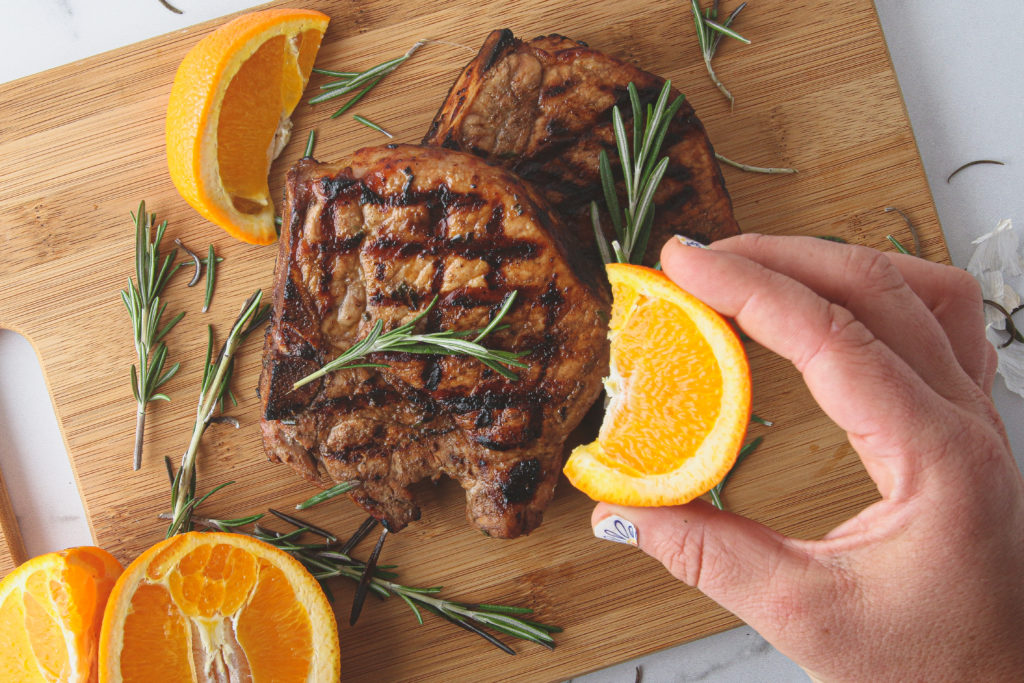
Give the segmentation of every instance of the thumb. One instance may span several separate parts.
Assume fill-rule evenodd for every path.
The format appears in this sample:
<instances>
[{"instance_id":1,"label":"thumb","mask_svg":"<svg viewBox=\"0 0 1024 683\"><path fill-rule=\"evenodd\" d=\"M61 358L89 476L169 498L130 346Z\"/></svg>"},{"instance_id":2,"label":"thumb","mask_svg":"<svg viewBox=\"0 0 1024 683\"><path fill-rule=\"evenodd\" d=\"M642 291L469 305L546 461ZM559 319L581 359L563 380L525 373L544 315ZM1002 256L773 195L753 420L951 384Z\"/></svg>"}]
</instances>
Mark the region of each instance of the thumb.
<instances>
[{"instance_id":1,"label":"thumb","mask_svg":"<svg viewBox=\"0 0 1024 683\"><path fill-rule=\"evenodd\" d=\"M790 539L756 522L728 512L720 511L704 501L698 500L682 506L658 508L638 508L599 503L592 514L592 525L597 538L630 543L663 564L673 576L703 592L771 640L778 635L792 617L832 594L830 572L812 557L807 542Z\"/></svg>"}]
</instances>

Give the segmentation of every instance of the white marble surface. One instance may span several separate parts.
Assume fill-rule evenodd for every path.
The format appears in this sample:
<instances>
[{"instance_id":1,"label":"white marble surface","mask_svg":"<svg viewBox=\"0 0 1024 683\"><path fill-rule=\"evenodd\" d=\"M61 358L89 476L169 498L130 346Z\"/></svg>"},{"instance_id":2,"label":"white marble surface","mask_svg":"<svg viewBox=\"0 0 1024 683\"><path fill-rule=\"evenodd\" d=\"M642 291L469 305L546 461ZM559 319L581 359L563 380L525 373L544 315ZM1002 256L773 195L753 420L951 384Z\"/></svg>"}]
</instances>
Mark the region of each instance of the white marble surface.
<instances>
[{"instance_id":1,"label":"white marble surface","mask_svg":"<svg viewBox=\"0 0 1024 683\"><path fill-rule=\"evenodd\" d=\"M1024 222L1024 44L1018 32L1024 24L1024 4L1019 0L990 0L979 13L977 4L960 0L875 0L953 260L962 267L969 257L971 240L991 230L1002 217ZM30 344L15 333L0 329L0 463L31 555L91 541L39 366ZM253 4L242 0L175 0L183 15L172 14L156 0L35 0L31 2L0 0L6 21L0 23L0 41L6 57L0 61L0 83L248 7ZM594 683L624 683L634 681L636 665L643 668L643 681L803 681L807 676L748 628L740 628L576 679ZM1024 461L1024 399L1010 394L998 379L994 395L1009 430L1019 464ZM1008 163L1003 167L979 165L946 184L945 177L962 162L979 158L998 158ZM757 13L756 2L747 12Z\"/></svg>"}]
</instances>

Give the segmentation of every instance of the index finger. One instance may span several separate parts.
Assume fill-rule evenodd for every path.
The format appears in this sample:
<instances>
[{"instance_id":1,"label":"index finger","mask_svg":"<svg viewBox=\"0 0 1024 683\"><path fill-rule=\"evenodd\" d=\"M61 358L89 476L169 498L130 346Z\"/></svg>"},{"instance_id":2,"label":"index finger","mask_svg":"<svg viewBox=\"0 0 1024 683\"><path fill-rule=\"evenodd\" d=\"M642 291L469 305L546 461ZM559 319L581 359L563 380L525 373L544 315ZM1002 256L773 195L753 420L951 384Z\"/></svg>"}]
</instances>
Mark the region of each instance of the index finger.
<instances>
[{"instance_id":1,"label":"index finger","mask_svg":"<svg viewBox=\"0 0 1024 683\"><path fill-rule=\"evenodd\" d=\"M823 298L801 283L729 251L692 248L671 239L662 252L662 265L668 277L724 315L734 318L741 328L755 340L792 362L802 375L815 400L832 420L846 432L883 496L890 497L898 484L910 482L927 457L930 464L945 452L957 426L949 414L957 409L937 395L911 368L843 307ZM907 459L907 453L915 453L920 457Z\"/></svg>"}]
</instances>

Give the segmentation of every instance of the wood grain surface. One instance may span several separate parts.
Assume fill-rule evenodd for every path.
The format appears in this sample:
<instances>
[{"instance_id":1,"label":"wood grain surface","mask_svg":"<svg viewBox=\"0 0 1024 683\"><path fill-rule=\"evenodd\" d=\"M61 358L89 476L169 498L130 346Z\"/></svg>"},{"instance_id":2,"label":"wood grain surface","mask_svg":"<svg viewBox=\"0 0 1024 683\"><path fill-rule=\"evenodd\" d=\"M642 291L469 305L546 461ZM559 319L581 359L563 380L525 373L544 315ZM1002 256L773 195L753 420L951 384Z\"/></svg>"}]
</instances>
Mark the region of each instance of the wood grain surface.
<instances>
[{"instance_id":1,"label":"wood grain surface","mask_svg":"<svg viewBox=\"0 0 1024 683\"><path fill-rule=\"evenodd\" d=\"M200 217L177 196L164 168L164 112L175 68L188 49L219 21L129 46L0 87L0 325L23 333L35 345L44 369L96 542L126 562L163 536L165 525L155 518L171 504L163 456L178 460L191 434L208 323L220 340L249 292L269 287L277 248L242 245ZM631 3L612 0L425 3L405 0L303 2L333 17L317 62L325 68L361 70L404 52L419 37L448 41L429 44L383 82L355 109L394 133L397 141L418 142L459 70L493 28L509 27L523 38L557 31L669 77L691 100L721 154L750 164L797 167L797 176L765 176L724 169L740 225L750 233L831 235L886 250L889 232L910 243L905 224L885 206L903 209L919 228L927 259L949 260L902 101L871 0L764 0L749 7L736 25L753 45L723 41L715 67L737 99L733 111L705 75L687 5L679 0ZM390 539L381 562L397 564L404 582L446 586L445 595L465 601L505 602L533 607L539 620L564 626L556 651L517 642L514 658L429 615L421 627L399 600L369 604L356 628L346 626L353 585L336 584L344 674L347 680L551 680L564 678L737 625L738 620L634 550L591 539L589 501L563 481L542 527L528 537L510 542L484 538L465 522L462 491L451 481L419 486L425 519ZM724 496L727 507L797 537L816 538L875 499L875 491L842 433L819 411L791 365L751 343L755 412L776 424L751 428L765 443L734 475ZM133 230L129 215L141 199L168 224L167 243L178 237L200 253L212 242L224 260L210 313L200 313L203 293L179 274L168 289L169 312L188 311L168 339L171 360L183 363L180 373L165 386L173 401L150 406L142 471L130 468L135 414L128 370L134 358L129 321L117 292L133 272ZM262 339L253 338L240 351L234 385L240 429L214 424L200 447L199 491L234 480L203 507L212 516L233 516L293 505L313 492L286 467L269 463L262 452L256 389ZM386 139L346 117L332 120L333 105L302 105L295 111L293 139L272 169L272 196L281 196L284 171L301 155L309 129L318 130L317 157L326 161ZM309 519L343 534L353 530L364 515L345 499L312 509Z\"/></svg>"}]
</instances>

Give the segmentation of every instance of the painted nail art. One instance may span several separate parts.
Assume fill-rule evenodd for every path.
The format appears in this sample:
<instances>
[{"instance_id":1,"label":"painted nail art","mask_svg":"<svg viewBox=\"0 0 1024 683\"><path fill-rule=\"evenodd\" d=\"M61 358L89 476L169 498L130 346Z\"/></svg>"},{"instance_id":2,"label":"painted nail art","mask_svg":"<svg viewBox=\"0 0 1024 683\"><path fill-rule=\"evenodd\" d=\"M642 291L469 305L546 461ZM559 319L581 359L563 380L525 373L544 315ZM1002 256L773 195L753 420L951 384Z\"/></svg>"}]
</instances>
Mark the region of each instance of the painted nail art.
<instances>
[{"instance_id":1,"label":"painted nail art","mask_svg":"<svg viewBox=\"0 0 1024 683\"><path fill-rule=\"evenodd\" d=\"M636 527L629 521L617 515L610 515L599 522L594 526L593 530L595 537L613 542L631 545L637 548L638 544L638 537Z\"/></svg>"},{"instance_id":2,"label":"painted nail art","mask_svg":"<svg viewBox=\"0 0 1024 683\"><path fill-rule=\"evenodd\" d=\"M688 237L681 235L675 235L676 239L685 246L703 248L707 248L707 246L703 243Z\"/></svg>"}]
</instances>

